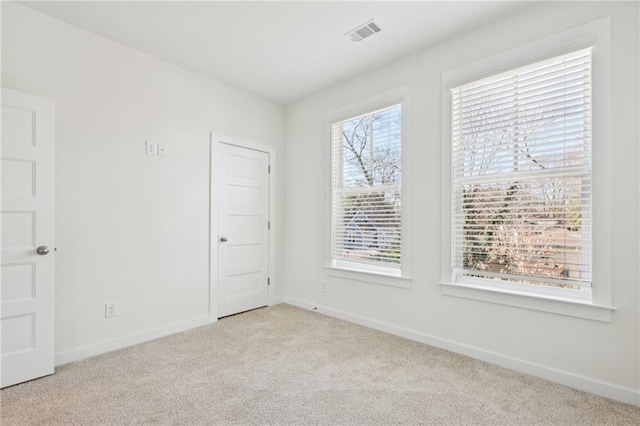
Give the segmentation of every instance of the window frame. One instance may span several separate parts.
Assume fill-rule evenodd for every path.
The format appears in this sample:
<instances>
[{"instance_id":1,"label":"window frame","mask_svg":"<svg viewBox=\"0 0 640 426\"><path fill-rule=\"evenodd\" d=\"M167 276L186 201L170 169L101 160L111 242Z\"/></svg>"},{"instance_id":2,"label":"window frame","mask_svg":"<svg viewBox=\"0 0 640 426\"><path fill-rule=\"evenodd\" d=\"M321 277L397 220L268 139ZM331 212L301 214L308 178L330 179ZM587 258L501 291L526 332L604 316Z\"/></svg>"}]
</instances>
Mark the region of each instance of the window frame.
<instances>
[{"instance_id":1,"label":"window frame","mask_svg":"<svg viewBox=\"0 0 640 426\"><path fill-rule=\"evenodd\" d=\"M615 308L611 306L611 236L612 222L610 210L612 182L612 155L609 141L611 136L610 63L610 18L604 18L474 62L442 73L442 233L441 237L442 255L440 287L442 294L529 309L609 322ZM498 285L492 280L461 278L456 275L451 261L454 255L452 242L453 230L452 133L451 88L588 47L592 48L592 180L592 277L591 297L580 296L574 297L560 292L548 291L544 285L539 290L532 286Z\"/></svg>"},{"instance_id":2,"label":"window frame","mask_svg":"<svg viewBox=\"0 0 640 426\"><path fill-rule=\"evenodd\" d=\"M407 85L362 100L331 111L327 115L328 143L328 192L327 201L328 209L326 253L327 253L326 274L329 276L410 289L412 280L410 272L411 264L410 199L407 194L411 191L411 184L408 170L410 166L409 125L409 89ZM334 171L332 162L333 148L333 125L338 122L375 112L399 104L401 108L401 255L401 261L400 268L387 268L383 266L347 261L333 258L331 245L333 232L332 215L331 211L333 200L332 180Z\"/></svg>"}]
</instances>

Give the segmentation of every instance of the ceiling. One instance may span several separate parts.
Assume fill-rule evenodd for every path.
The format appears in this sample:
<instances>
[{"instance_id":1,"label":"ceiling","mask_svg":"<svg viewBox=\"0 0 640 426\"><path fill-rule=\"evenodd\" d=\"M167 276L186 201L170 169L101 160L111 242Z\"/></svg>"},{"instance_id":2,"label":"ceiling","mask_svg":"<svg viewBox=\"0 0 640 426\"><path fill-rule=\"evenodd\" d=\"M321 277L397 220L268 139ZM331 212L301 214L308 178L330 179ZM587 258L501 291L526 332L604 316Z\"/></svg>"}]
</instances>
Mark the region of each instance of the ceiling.
<instances>
[{"instance_id":1,"label":"ceiling","mask_svg":"<svg viewBox=\"0 0 640 426\"><path fill-rule=\"evenodd\" d=\"M194 72L252 93L282 105L289 104L338 82L371 70L442 41L456 34L467 31L527 7L529 3L481 1L465 2L420 2L376 1L340 2L336 1L298 2L214 2L148 2L47 1L43 2L21 2L22 5L88 30ZM383 31L359 42L354 42L344 34L373 18Z\"/></svg>"}]
</instances>

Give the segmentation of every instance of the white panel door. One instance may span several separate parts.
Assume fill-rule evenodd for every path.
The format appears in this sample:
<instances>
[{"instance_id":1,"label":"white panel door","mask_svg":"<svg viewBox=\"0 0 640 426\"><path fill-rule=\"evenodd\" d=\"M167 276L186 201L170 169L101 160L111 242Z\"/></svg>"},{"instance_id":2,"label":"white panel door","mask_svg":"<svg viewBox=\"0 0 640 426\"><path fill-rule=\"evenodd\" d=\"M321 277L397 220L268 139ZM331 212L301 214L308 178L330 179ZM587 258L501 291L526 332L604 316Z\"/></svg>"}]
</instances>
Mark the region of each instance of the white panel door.
<instances>
[{"instance_id":1,"label":"white panel door","mask_svg":"<svg viewBox=\"0 0 640 426\"><path fill-rule=\"evenodd\" d=\"M54 105L52 100L42 98L2 88L1 139L1 203L0 298L1 302L0 321L0 388L54 373L54 154L55 150L54 117Z\"/></svg>"},{"instance_id":2,"label":"white panel door","mask_svg":"<svg viewBox=\"0 0 640 426\"><path fill-rule=\"evenodd\" d=\"M219 182L218 295L218 318L268 305L269 227L269 154L264 152L221 143L219 153L220 157Z\"/></svg>"}]
</instances>

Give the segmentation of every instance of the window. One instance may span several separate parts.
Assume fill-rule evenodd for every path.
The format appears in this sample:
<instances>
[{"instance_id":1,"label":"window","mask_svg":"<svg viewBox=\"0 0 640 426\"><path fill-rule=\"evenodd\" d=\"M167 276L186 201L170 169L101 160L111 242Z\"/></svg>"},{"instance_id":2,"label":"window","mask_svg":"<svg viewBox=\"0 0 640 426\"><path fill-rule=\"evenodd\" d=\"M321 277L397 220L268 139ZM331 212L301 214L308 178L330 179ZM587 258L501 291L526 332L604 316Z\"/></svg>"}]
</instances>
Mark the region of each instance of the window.
<instances>
[{"instance_id":1,"label":"window","mask_svg":"<svg viewBox=\"0 0 640 426\"><path fill-rule=\"evenodd\" d=\"M402 260L401 241L402 237L401 190L402 121L401 105L397 104L383 109L332 123L332 203L331 226L331 265L357 270L400 276Z\"/></svg>"},{"instance_id":2,"label":"window","mask_svg":"<svg viewBox=\"0 0 640 426\"><path fill-rule=\"evenodd\" d=\"M591 47L519 68L451 87L452 191L452 253L451 264L453 281L472 283L512 290L553 295L575 299L591 300L592 263L591 258L592 225L591 156Z\"/></svg>"}]
</instances>

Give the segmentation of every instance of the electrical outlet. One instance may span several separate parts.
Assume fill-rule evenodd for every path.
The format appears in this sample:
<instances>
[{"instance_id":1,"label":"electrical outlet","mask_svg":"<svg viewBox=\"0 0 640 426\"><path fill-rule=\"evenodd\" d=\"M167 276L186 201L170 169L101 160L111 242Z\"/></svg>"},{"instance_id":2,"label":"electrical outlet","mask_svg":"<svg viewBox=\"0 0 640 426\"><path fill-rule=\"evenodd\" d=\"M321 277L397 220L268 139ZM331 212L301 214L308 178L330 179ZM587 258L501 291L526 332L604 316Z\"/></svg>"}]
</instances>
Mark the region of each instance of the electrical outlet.
<instances>
[{"instance_id":1,"label":"electrical outlet","mask_svg":"<svg viewBox=\"0 0 640 426\"><path fill-rule=\"evenodd\" d=\"M157 144L157 155L160 156L166 156L166 146L163 144Z\"/></svg>"},{"instance_id":2,"label":"electrical outlet","mask_svg":"<svg viewBox=\"0 0 640 426\"><path fill-rule=\"evenodd\" d=\"M105 304L105 318L114 318L118 316L119 314L118 303L116 302L110 302Z\"/></svg>"},{"instance_id":3,"label":"electrical outlet","mask_svg":"<svg viewBox=\"0 0 640 426\"><path fill-rule=\"evenodd\" d=\"M328 285L327 281L323 281L322 284L321 291L326 293L327 291L328 293Z\"/></svg>"}]
</instances>

